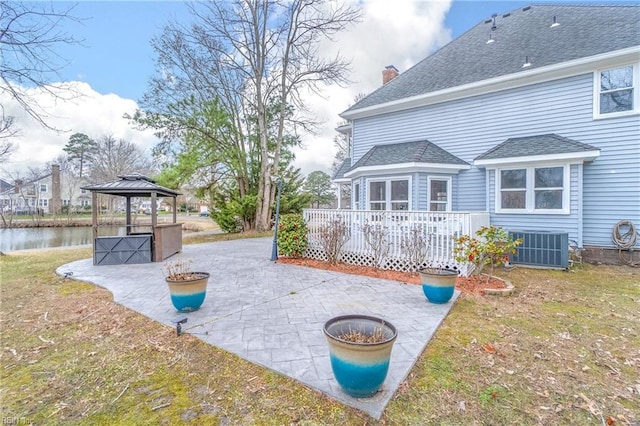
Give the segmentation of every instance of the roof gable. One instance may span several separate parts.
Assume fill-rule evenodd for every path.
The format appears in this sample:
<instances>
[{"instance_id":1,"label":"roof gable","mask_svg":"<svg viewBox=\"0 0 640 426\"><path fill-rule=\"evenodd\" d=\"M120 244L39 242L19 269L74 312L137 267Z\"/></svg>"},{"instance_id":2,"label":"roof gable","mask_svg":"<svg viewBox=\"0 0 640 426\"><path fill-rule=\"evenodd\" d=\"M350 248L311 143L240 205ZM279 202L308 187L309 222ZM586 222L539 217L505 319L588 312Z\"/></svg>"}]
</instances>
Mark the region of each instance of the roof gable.
<instances>
[{"instance_id":1,"label":"roof gable","mask_svg":"<svg viewBox=\"0 0 640 426\"><path fill-rule=\"evenodd\" d=\"M518 158L523 160L528 159L534 159L538 157L552 157L558 159L578 159L587 160L599 155L599 149L593 146L586 144L555 134L545 134L532 136L514 138L510 138L481 155L474 160L475 165L485 165L502 162L501 160Z\"/></svg>"},{"instance_id":2,"label":"roof gable","mask_svg":"<svg viewBox=\"0 0 640 426\"><path fill-rule=\"evenodd\" d=\"M351 165L351 158L345 158L343 162L341 164L332 178L333 180L342 179L344 178L344 174L350 169Z\"/></svg>"},{"instance_id":3,"label":"roof gable","mask_svg":"<svg viewBox=\"0 0 640 426\"><path fill-rule=\"evenodd\" d=\"M419 141L381 145L377 145L373 147L352 166L348 171L352 171L361 167L366 167L381 166L411 163L446 164L468 166L466 162L429 141Z\"/></svg>"},{"instance_id":4,"label":"roof gable","mask_svg":"<svg viewBox=\"0 0 640 426\"><path fill-rule=\"evenodd\" d=\"M345 113L476 82L513 74L640 45L640 31L637 26L640 21L640 6L587 6L565 5L535 5L496 16L495 22L491 19L482 22L349 108ZM523 67L526 61L531 64L527 67ZM555 18L558 25L552 27ZM487 43L491 37L493 42Z\"/></svg>"},{"instance_id":5,"label":"roof gable","mask_svg":"<svg viewBox=\"0 0 640 426\"><path fill-rule=\"evenodd\" d=\"M119 176L120 180L91 185L83 186L80 188L93 192L113 195L146 197L155 192L159 196L176 196L181 194L171 189L157 185L155 181L139 173L131 173Z\"/></svg>"},{"instance_id":6,"label":"roof gable","mask_svg":"<svg viewBox=\"0 0 640 426\"><path fill-rule=\"evenodd\" d=\"M527 156L560 154L580 152L596 151L598 148L555 134L540 135L514 138L510 138L478 157L474 160L505 158Z\"/></svg>"}]
</instances>

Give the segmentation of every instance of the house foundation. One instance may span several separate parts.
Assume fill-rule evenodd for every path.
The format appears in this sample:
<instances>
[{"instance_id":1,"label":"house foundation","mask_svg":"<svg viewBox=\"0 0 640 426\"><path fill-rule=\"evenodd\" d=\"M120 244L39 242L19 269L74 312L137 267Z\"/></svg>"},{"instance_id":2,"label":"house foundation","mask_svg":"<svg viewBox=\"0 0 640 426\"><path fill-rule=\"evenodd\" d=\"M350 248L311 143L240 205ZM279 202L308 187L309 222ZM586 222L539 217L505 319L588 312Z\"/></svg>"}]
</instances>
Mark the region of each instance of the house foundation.
<instances>
[{"instance_id":1,"label":"house foundation","mask_svg":"<svg viewBox=\"0 0 640 426\"><path fill-rule=\"evenodd\" d=\"M620 265L627 265L640 266L640 250L620 250L613 248L609 248L590 246L584 248L581 254L583 263L584 262L595 264Z\"/></svg>"}]
</instances>

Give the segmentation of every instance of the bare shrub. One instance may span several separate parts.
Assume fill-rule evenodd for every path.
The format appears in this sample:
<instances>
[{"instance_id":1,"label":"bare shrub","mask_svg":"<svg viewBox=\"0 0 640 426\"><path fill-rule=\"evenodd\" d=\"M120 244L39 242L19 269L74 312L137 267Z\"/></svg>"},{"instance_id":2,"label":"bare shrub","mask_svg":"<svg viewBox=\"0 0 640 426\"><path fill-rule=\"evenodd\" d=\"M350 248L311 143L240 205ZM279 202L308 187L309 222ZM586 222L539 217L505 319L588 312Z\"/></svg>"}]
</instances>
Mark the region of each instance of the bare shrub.
<instances>
[{"instance_id":1,"label":"bare shrub","mask_svg":"<svg viewBox=\"0 0 640 426\"><path fill-rule=\"evenodd\" d=\"M327 224L320 227L320 233L319 240L327 258L328 264L336 264L344 246L350 238L349 232L346 224L339 218L330 220Z\"/></svg>"},{"instance_id":2,"label":"bare shrub","mask_svg":"<svg viewBox=\"0 0 640 426\"><path fill-rule=\"evenodd\" d=\"M422 268L430 251L431 239L431 235L424 232L420 226L415 225L409 230L407 235L403 235L401 239L401 251L407 262L408 262L409 271L416 272Z\"/></svg>"},{"instance_id":3,"label":"bare shrub","mask_svg":"<svg viewBox=\"0 0 640 426\"><path fill-rule=\"evenodd\" d=\"M351 329L347 332L342 333L337 336L338 338L347 342L354 343L379 343L385 341L387 337L383 330L384 322L380 326L376 327L371 331L369 332L362 330L355 330Z\"/></svg>"},{"instance_id":4,"label":"bare shrub","mask_svg":"<svg viewBox=\"0 0 640 426\"><path fill-rule=\"evenodd\" d=\"M365 225L362 228L364 239L371 251L372 257L373 255L374 266L380 268L388 254L390 249L390 245L388 239L389 231L388 227L380 224L371 224L365 221Z\"/></svg>"}]
</instances>

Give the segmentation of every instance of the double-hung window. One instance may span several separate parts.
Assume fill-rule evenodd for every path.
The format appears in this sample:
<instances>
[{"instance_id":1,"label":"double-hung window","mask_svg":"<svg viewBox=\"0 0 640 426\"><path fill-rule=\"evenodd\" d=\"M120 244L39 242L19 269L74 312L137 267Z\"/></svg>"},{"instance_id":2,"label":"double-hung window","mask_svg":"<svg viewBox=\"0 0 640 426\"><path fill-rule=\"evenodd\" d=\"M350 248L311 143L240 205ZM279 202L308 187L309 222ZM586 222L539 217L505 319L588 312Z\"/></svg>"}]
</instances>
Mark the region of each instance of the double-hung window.
<instances>
[{"instance_id":1,"label":"double-hung window","mask_svg":"<svg viewBox=\"0 0 640 426\"><path fill-rule=\"evenodd\" d=\"M396 178L385 180L368 180L368 204L370 210L409 210L410 202L410 187L411 183L409 178Z\"/></svg>"},{"instance_id":2,"label":"double-hung window","mask_svg":"<svg viewBox=\"0 0 640 426\"><path fill-rule=\"evenodd\" d=\"M391 194L391 210L409 210L409 184L408 180L390 180Z\"/></svg>"},{"instance_id":3,"label":"double-hung window","mask_svg":"<svg viewBox=\"0 0 640 426\"><path fill-rule=\"evenodd\" d=\"M47 192L47 184L40 184L40 190L41 194L43 192Z\"/></svg>"},{"instance_id":4,"label":"double-hung window","mask_svg":"<svg viewBox=\"0 0 640 426\"><path fill-rule=\"evenodd\" d=\"M429 198L428 203L428 211L451 211L451 199L450 195L451 189L451 178L443 177L428 177L428 194Z\"/></svg>"},{"instance_id":5,"label":"double-hung window","mask_svg":"<svg viewBox=\"0 0 640 426\"><path fill-rule=\"evenodd\" d=\"M599 118L612 117L636 113L640 113L640 95L638 89L640 84L639 67L637 63L620 67L600 70L595 73L594 84L594 117Z\"/></svg>"},{"instance_id":6,"label":"double-hung window","mask_svg":"<svg viewBox=\"0 0 640 426\"><path fill-rule=\"evenodd\" d=\"M496 174L496 213L531 213L566 214L570 213L569 202L570 189L569 174L569 165L543 167L533 166L510 169L497 169Z\"/></svg>"}]
</instances>

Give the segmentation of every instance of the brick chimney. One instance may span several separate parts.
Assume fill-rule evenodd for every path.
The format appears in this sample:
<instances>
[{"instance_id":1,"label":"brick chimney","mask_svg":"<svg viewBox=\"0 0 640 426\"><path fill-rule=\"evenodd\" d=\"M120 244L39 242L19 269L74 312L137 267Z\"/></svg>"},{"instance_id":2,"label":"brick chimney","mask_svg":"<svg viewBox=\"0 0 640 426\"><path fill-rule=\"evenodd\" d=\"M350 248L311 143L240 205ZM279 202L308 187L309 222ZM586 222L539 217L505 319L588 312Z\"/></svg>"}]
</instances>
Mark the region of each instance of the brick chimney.
<instances>
[{"instance_id":1,"label":"brick chimney","mask_svg":"<svg viewBox=\"0 0 640 426\"><path fill-rule=\"evenodd\" d=\"M383 83L384 86L386 84L395 78L399 75L399 72L396 67L392 65L387 65L389 66L386 66L382 73Z\"/></svg>"},{"instance_id":2,"label":"brick chimney","mask_svg":"<svg viewBox=\"0 0 640 426\"><path fill-rule=\"evenodd\" d=\"M52 185L51 212L58 215L61 211L62 204L61 197L61 187L60 170L60 166L56 164L51 164L52 176Z\"/></svg>"}]
</instances>

